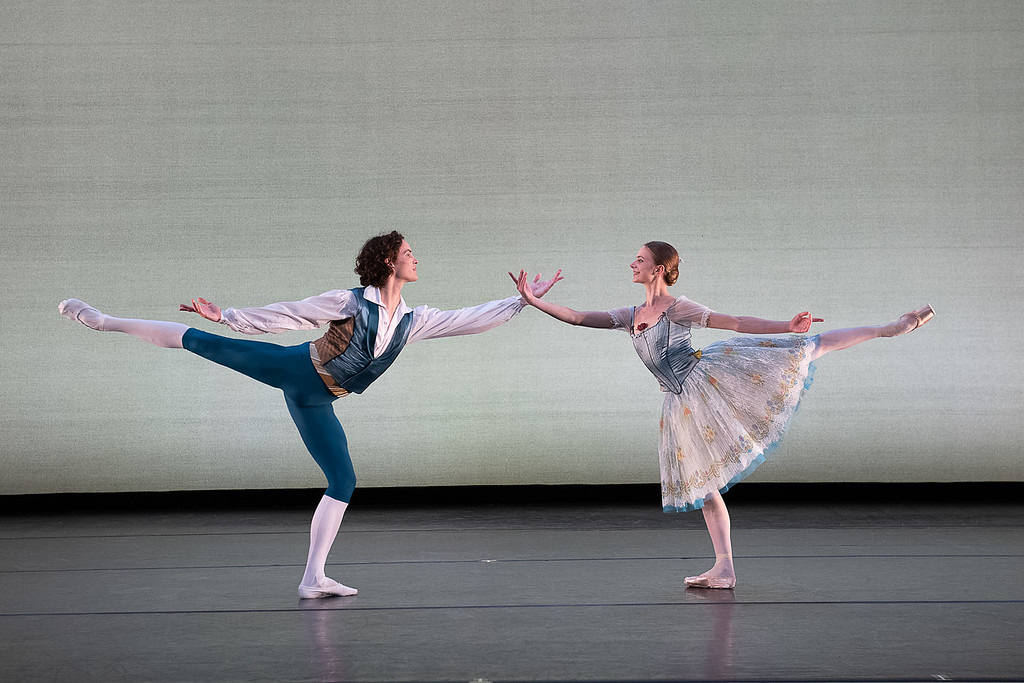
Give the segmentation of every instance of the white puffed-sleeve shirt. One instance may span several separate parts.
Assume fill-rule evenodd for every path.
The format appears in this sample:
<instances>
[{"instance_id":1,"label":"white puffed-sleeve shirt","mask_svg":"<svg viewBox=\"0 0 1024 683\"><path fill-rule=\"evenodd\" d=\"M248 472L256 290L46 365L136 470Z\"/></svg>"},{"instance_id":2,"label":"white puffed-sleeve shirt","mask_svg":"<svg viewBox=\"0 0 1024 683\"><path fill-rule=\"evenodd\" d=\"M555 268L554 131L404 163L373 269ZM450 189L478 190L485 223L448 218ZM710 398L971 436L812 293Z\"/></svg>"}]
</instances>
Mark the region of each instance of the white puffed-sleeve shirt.
<instances>
[{"instance_id":1,"label":"white puffed-sleeve shirt","mask_svg":"<svg viewBox=\"0 0 1024 683\"><path fill-rule=\"evenodd\" d=\"M388 346L403 316L411 311L413 318L407 344L429 339L480 333L494 328L510 320L524 308L525 302L518 296L454 310L444 310L423 306L411 310L402 298L396 310L391 315L382 303L379 288L368 286L363 290L366 300L380 307L374 357L379 356ZM275 303L261 307L222 309L220 322L237 332L251 335L318 328L334 320L341 320L353 317L358 309L357 299L351 290L332 290L300 301Z\"/></svg>"}]
</instances>

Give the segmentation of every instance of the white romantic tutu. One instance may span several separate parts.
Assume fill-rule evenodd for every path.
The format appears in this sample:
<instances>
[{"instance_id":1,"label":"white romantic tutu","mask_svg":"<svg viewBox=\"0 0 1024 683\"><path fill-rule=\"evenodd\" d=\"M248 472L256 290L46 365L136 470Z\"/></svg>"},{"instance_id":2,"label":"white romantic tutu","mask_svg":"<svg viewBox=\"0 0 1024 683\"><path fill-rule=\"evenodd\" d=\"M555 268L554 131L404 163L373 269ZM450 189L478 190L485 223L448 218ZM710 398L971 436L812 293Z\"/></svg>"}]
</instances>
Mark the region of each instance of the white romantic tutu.
<instances>
[{"instance_id":1,"label":"white romantic tutu","mask_svg":"<svg viewBox=\"0 0 1024 683\"><path fill-rule=\"evenodd\" d=\"M680 512L703 508L705 498L716 491L723 492L752 473L776 448L805 391L811 385L814 369L811 357L819 342L818 336L791 335L786 337L739 337L713 343L702 350L700 360L684 382L682 394L666 393L662 413L659 454L664 512Z\"/></svg>"}]
</instances>

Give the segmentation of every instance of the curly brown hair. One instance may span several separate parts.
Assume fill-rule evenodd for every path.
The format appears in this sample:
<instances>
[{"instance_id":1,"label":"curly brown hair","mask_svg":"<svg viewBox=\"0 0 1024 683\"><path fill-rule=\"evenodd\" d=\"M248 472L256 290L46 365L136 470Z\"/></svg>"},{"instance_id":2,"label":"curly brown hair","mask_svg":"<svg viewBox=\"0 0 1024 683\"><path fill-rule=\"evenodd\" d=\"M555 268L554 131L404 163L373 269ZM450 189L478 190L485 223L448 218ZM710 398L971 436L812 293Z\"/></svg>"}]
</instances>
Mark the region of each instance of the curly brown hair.
<instances>
[{"instance_id":1,"label":"curly brown hair","mask_svg":"<svg viewBox=\"0 0 1024 683\"><path fill-rule=\"evenodd\" d=\"M394 262L404 239L403 235L396 231L375 236L366 241L357 256L354 272L360 276L360 285L365 286L383 287L394 270L393 265L387 261Z\"/></svg>"}]
</instances>

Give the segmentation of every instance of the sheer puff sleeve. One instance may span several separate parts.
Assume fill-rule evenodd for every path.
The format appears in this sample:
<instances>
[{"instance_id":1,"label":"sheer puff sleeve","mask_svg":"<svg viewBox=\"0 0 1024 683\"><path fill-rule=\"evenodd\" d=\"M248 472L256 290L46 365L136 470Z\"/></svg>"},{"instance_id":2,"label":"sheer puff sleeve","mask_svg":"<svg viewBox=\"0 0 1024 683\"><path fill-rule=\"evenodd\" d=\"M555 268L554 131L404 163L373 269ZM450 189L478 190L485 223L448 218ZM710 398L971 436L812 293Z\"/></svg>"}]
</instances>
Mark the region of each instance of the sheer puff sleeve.
<instances>
[{"instance_id":1,"label":"sheer puff sleeve","mask_svg":"<svg viewBox=\"0 0 1024 683\"><path fill-rule=\"evenodd\" d=\"M612 323L612 329L630 331L633 318L633 307L623 307L610 310L607 312Z\"/></svg>"},{"instance_id":2,"label":"sheer puff sleeve","mask_svg":"<svg viewBox=\"0 0 1024 683\"><path fill-rule=\"evenodd\" d=\"M703 305L690 300L683 296L679 296L676 300L666 311L666 316L670 321L678 324L702 327L707 327L708 323L709 317L713 311L709 308Z\"/></svg>"}]
</instances>

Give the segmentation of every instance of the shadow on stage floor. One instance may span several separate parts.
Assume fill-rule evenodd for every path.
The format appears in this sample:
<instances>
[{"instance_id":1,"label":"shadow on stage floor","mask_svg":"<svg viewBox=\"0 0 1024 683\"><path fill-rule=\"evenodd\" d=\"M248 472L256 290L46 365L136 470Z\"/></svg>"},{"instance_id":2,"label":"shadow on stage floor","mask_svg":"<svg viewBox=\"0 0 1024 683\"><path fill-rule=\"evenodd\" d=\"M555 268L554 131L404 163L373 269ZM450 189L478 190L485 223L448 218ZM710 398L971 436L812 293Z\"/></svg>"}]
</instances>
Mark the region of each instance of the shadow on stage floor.
<instances>
[{"instance_id":1,"label":"shadow on stage floor","mask_svg":"<svg viewBox=\"0 0 1024 683\"><path fill-rule=\"evenodd\" d=\"M1021 484L797 486L747 484L728 494L739 582L734 592L683 589L682 577L708 568L713 554L700 513L662 515L656 486L359 490L328 562L328 575L360 589L358 597L303 601L294 593L305 561L309 519L318 491L271 491L0 497L0 680L314 681L544 681L728 680L841 681L1024 680L1024 507Z\"/></svg>"}]
</instances>

